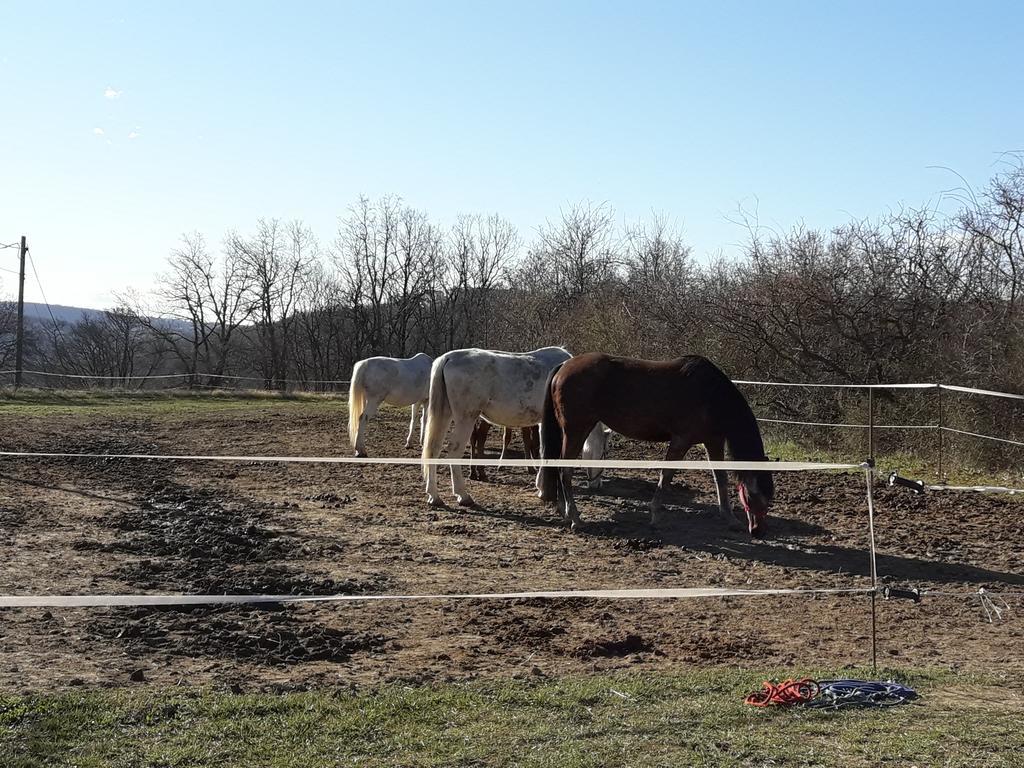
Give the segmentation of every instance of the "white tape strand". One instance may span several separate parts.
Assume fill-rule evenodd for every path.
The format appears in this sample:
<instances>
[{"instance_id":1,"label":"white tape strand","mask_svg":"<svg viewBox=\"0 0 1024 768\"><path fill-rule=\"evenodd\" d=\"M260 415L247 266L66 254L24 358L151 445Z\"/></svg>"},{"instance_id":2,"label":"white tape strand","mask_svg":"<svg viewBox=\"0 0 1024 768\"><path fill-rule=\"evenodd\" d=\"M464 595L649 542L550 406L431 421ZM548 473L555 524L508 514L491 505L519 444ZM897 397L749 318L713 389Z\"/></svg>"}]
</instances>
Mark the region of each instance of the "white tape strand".
<instances>
[{"instance_id":1,"label":"white tape strand","mask_svg":"<svg viewBox=\"0 0 1024 768\"><path fill-rule=\"evenodd\" d=\"M674 469L681 470L792 471L835 470L863 469L863 464L766 461L695 461L544 459L492 459L389 457L246 456L206 455L107 454L89 453L55 452L0 451L0 457L41 459L58 458L63 459L193 461L213 461L246 463L384 464L407 465L518 467L589 467L611 469Z\"/></svg>"},{"instance_id":2,"label":"white tape strand","mask_svg":"<svg viewBox=\"0 0 1024 768\"><path fill-rule=\"evenodd\" d=\"M1024 400L1024 395L974 388L953 385L939 384L940 389L970 394L976 394L1011 399Z\"/></svg>"},{"instance_id":3,"label":"white tape strand","mask_svg":"<svg viewBox=\"0 0 1024 768\"><path fill-rule=\"evenodd\" d=\"M206 373L197 373L155 374L119 376L63 373L50 371L22 370L22 374L56 378L62 378L103 381L127 381L131 382L149 380L182 379L212 379L242 381L265 381L267 377L259 376L247 376ZM322 384L349 385L351 380L300 380L287 379L278 381L287 384ZM0 375L13 375L18 373L14 370L0 370Z\"/></svg>"},{"instance_id":4,"label":"white tape strand","mask_svg":"<svg viewBox=\"0 0 1024 768\"><path fill-rule=\"evenodd\" d=\"M854 389L879 389L884 390L907 389L942 389L964 393L1023 400L1024 395L955 385L928 383L888 383L870 384L848 383L814 383L747 380L733 380L734 384L740 385L807 388ZM54 371L22 370L23 375L31 375L58 378L105 381L142 381L146 380L199 378L240 381L265 381L266 377L256 375L250 376L204 373L206 372L188 373L132 375L122 376L63 373ZM278 381L287 384L301 384L350 385L350 380L308 380L287 379ZM0 370L0 375L5 376L16 375L16 370Z\"/></svg>"},{"instance_id":5,"label":"white tape strand","mask_svg":"<svg viewBox=\"0 0 1024 768\"><path fill-rule=\"evenodd\" d=\"M138 381L152 379L173 379L188 378L191 374L176 374L111 376L103 375L97 375L62 373L32 370L22 370L23 375L31 375L58 378L99 380L109 381L114 380ZM0 375L12 375L18 373L13 370L0 371Z\"/></svg>"},{"instance_id":6,"label":"white tape strand","mask_svg":"<svg viewBox=\"0 0 1024 768\"><path fill-rule=\"evenodd\" d=\"M929 383L893 383L871 384L813 383L803 383L768 381L733 380L733 384L745 385L809 388L869 389L936 389L941 385Z\"/></svg>"},{"instance_id":7,"label":"white tape strand","mask_svg":"<svg viewBox=\"0 0 1024 768\"><path fill-rule=\"evenodd\" d=\"M776 419L767 418L757 418L759 422L791 425L840 428L852 428L869 429L871 425L866 424L815 422ZM928 429L933 430L938 428L938 424L895 425L885 424L876 424L872 426L876 429Z\"/></svg>"},{"instance_id":8,"label":"white tape strand","mask_svg":"<svg viewBox=\"0 0 1024 768\"><path fill-rule=\"evenodd\" d=\"M60 607L65 608L88 607L187 606L232 604L349 602L485 600L554 599L669 599L723 597L749 597L778 595L859 594L873 592L873 588L744 589L706 587L677 588L565 590L489 593L419 594L395 595L175 595L163 594L141 595L0 595L0 608Z\"/></svg>"},{"instance_id":9,"label":"white tape strand","mask_svg":"<svg viewBox=\"0 0 1024 768\"><path fill-rule=\"evenodd\" d=\"M978 433L947 427L941 427L942 431L956 434L994 441L1017 446L1024 446L1024 442Z\"/></svg>"},{"instance_id":10,"label":"white tape strand","mask_svg":"<svg viewBox=\"0 0 1024 768\"><path fill-rule=\"evenodd\" d=\"M986 493L1015 495L1024 494L1024 489L1020 489L1001 486L993 486L977 485L973 486L961 485L926 485L924 490L935 491L965 491Z\"/></svg>"}]
</instances>

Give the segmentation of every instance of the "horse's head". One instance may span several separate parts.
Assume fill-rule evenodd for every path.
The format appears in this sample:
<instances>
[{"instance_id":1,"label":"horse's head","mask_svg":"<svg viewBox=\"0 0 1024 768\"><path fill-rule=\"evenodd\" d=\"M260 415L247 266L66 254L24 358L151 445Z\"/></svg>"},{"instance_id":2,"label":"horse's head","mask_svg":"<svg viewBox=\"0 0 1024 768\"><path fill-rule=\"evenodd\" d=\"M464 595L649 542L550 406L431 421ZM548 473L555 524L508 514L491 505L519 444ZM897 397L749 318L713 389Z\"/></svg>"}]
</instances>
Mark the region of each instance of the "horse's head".
<instances>
[{"instance_id":1,"label":"horse's head","mask_svg":"<svg viewBox=\"0 0 1024 768\"><path fill-rule=\"evenodd\" d=\"M599 422L588 436L583 448L582 457L587 460L603 460L607 457L608 440L612 431ZM602 483L603 468L597 467L586 467L588 488L600 488Z\"/></svg>"},{"instance_id":2,"label":"horse's head","mask_svg":"<svg viewBox=\"0 0 1024 768\"><path fill-rule=\"evenodd\" d=\"M774 482L772 472L762 470L740 472L737 484L739 499L747 515L748 527L751 536L759 538L765 535L765 522L769 507L774 499Z\"/></svg>"}]
</instances>

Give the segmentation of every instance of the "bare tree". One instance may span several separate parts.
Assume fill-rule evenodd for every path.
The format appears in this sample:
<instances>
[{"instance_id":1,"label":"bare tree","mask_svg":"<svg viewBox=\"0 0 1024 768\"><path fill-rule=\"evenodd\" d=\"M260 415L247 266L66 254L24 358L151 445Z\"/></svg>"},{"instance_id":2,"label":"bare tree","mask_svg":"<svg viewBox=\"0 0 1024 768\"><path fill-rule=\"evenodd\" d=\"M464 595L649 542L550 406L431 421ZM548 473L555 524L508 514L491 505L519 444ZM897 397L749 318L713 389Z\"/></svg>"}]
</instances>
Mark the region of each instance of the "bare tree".
<instances>
[{"instance_id":1,"label":"bare tree","mask_svg":"<svg viewBox=\"0 0 1024 768\"><path fill-rule=\"evenodd\" d=\"M672 357L684 350L696 351L704 347L703 331L698 317L700 313L696 271L690 260L690 248L684 243L681 233L672 227L664 215L656 215L652 219L635 223L627 228L623 240L623 255L625 271L625 284L620 303L625 322L619 324L620 333L626 333L616 346L630 348L635 355Z\"/></svg>"},{"instance_id":2,"label":"bare tree","mask_svg":"<svg viewBox=\"0 0 1024 768\"><path fill-rule=\"evenodd\" d=\"M13 367L13 363L16 353L17 308L15 303L10 301L0 301L0 368L7 369Z\"/></svg>"},{"instance_id":3,"label":"bare tree","mask_svg":"<svg viewBox=\"0 0 1024 768\"><path fill-rule=\"evenodd\" d=\"M236 234L229 237L229 249L245 268L259 343L257 364L267 386L271 388L285 389L288 377L296 309L303 284L318 255L318 245L310 230L298 220L282 225L276 220L260 219L253 235L247 238Z\"/></svg>"},{"instance_id":4,"label":"bare tree","mask_svg":"<svg viewBox=\"0 0 1024 768\"><path fill-rule=\"evenodd\" d=\"M562 212L560 221L553 223L549 221L538 230L538 241L533 250L551 265L556 289L563 298L570 301L590 293L615 276L615 266L618 259L614 231L614 211L607 205L578 204Z\"/></svg>"},{"instance_id":5,"label":"bare tree","mask_svg":"<svg viewBox=\"0 0 1024 768\"><path fill-rule=\"evenodd\" d=\"M131 292L118 298L146 327L155 338L161 340L165 349L178 358L195 384L200 373L222 375L227 372L238 330L251 316L253 309L250 293L250 278L244 263L228 242L219 258L213 257L208 251L203 237L199 232L182 235L180 246L171 251L168 261L168 271L159 275L153 303Z\"/></svg>"},{"instance_id":6,"label":"bare tree","mask_svg":"<svg viewBox=\"0 0 1024 768\"><path fill-rule=\"evenodd\" d=\"M84 314L77 322L55 327L50 339L51 354L61 362L59 368L64 372L96 378L92 385L111 386L128 386L135 377L149 375L160 365L161 356L151 343L151 336L145 323L132 309L123 306L111 309L99 314Z\"/></svg>"},{"instance_id":7,"label":"bare tree","mask_svg":"<svg viewBox=\"0 0 1024 768\"><path fill-rule=\"evenodd\" d=\"M448 235L446 246L446 265L439 286L446 290L445 311L448 319L445 336L448 348L463 347L472 345L491 347L495 340L495 326L501 319L497 303L500 292L507 290L520 246L518 233L512 224L496 215L487 216L460 216Z\"/></svg>"}]
</instances>

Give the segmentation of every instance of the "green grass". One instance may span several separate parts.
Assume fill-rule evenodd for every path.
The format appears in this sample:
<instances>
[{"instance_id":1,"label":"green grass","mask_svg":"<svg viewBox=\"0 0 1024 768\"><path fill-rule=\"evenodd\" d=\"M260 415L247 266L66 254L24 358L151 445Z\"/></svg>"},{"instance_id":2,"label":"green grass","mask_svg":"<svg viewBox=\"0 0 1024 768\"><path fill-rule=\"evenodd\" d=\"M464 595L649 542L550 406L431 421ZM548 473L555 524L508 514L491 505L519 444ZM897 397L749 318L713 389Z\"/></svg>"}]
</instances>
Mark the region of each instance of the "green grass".
<instances>
[{"instance_id":1,"label":"green grass","mask_svg":"<svg viewBox=\"0 0 1024 768\"><path fill-rule=\"evenodd\" d=\"M299 766L316 765L405 766L786 766L1012 766L1024 748L1021 701L991 680L953 678L949 673L920 673L901 676L924 693L919 703L890 709L831 713L802 710L758 710L742 704L742 697L764 679L756 674L722 668L666 676L597 676L537 682L466 683L416 687L390 686L371 691L241 695L210 692L107 691L0 697L0 764L7 766Z\"/></svg>"},{"instance_id":2,"label":"green grass","mask_svg":"<svg viewBox=\"0 0 1024 768\"><path fill-rule=\"evenodd\" d=\"M943 482L953 485L1005 485L1019 488L1024 481L1019 470L974 467L955 460L954 456L948 456L944 470ZM891 471L898 471L901 476L931 484L940 482L933 455L924 456L908 451L882 453L876 456L877 475L881 478L887 478ZM766 451L771 458L787 461L809 461L842 463L864 461L865 456L853 456L847 451L809 447L790 440L767 440ZM1020 500L1019 496L1010 496L1015 500Z\"/></svg>"}]
</instances>

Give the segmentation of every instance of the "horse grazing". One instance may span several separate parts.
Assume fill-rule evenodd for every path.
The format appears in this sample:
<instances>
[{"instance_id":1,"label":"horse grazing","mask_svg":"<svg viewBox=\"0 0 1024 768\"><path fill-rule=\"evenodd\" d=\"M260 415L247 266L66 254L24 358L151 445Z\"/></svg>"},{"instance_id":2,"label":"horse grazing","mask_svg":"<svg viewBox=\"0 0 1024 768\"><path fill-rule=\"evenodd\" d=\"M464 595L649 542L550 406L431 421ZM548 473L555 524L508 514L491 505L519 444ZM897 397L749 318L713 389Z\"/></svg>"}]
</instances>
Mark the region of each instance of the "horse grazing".
<instances>
[{"instance_id":1,"label":"horse grazing","mask_svg":"<svg viewBox=\"0 0 1024 768\"><path fill-rule=\"evenodd\" d=\"M476 349L453 350L442 355L433 362L430 374L429 400L422 456L425 460L439 457L450 423L454 422L449 447L449 457L462 457L466 450L478 417L506 427L521 428L539 424L544 402L545 384L552 368L571 358L571 353L560 347L547 347L525 353L514 353ZM468 506L475 503L467 491L461 465L451 465L453 492L459 505ZM434 506L442 505L437 489L435 465L425 463L423 467L428 503Z\"/></svg>"},{"instance_id":2,"label":"horse grazing","mask_svg":"<svg viewBox=\"0 0 1024 768\"><path fill-rule=\"evenodd\" d=\"M449 442L449 457L463 457L478 417L482 417L491 423L509 427L530 427L541 422L541 413L544 407L544 387L552 368L573 356L560 347L546 347L529 352L500 352L484 349L456 349L437 358L430 370L430 399L427 405L427 425L423 440L423 459L436 459L441 454L441 445L450 423L455 422ZM466 489L466 481L460 465L452 465L452 489L457 502L464 506L472 505L473 501ZM423 474L427 482L427 502L433 506L442 505L437 490L437 466L424 463Z\"/></svg>"},{"instance_id":3,"label":"horse grazing","mask_svg":"<svg viewBox=\"0 0 1024 768\"><path fill-rule=\"evenodd\" d=\"M422 441L432 359L423 352L408 359L374 357L358 361L354 366L349 389L349 438L357 457L366 457L365 440L365 430L368 420L375 415L382 402L397 406L411 406L411 416L406 448L411 448L417 417L417 405L420 413L420 437Z\"/></svg>"},{"instance_id":4,"label":"horse grazing","mask_svg":"<svg viewBox=\"0 0 1024 768\"><path fill-rule=\"evenodd\" d=\"M644 441L669 443L666 460L681 460L692 445L703 443L711 460L723 461L726 447L736 461L767 461L757 421L745 398L727 376L708 359L694 355L667 361L648 361L591 353L575 357L554 369L547 382L541 428L542 459L578 458L588 433L599 420L621 435ZM738 495L747 515L747 527L752 536L764 535L765 519L775 491L771 471L740 470L737 474ZM563 518L576 528L580 519L571 489L572 469L542 468L537 479L541 499L562 503ZM738 522L731 512L727 471L713 470L721 513L730 524ZM664 493L676 471L664 469L651 504L652 523L658 526Z\"/></svg>"}]
</instances>

